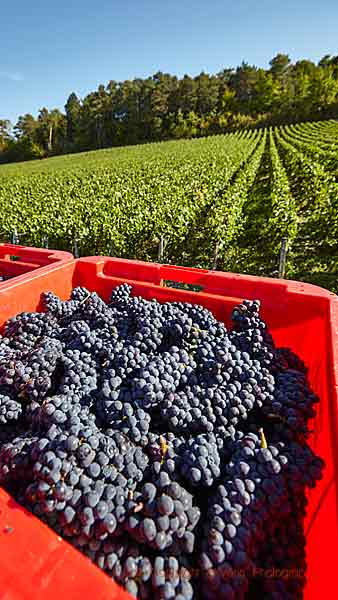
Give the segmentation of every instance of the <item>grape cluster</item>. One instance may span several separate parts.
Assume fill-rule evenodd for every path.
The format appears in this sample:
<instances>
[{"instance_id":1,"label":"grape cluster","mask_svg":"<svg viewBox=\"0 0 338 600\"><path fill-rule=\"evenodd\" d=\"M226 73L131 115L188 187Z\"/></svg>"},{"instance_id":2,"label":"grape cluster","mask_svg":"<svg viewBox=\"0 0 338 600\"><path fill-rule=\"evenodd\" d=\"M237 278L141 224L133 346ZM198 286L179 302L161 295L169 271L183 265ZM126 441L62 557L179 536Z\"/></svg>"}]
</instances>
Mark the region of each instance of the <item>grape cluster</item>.
<instances>
[{"instance_id":1,"label":"grape cluster","mask_svg":"<svg viewBox=\"0 0 338 600\"><path fill-rule=\"evenodd\" d=\"M277 373L275 377L275 392L272 401L265 404L264 409L265 413L272 418L276 418L283 422L289 429L297 434L302 433L306 434L308 431L307 424L309 420L315 416L314 405L319 402L319 398L308 390L305 373L292 369L283 372Z\"/></svg>"},{"instance_id":2,"label":"grape cluster","mask_svg":"<svg viewBox=\"0 0 338 600\"><path fill-rule=\"evenodd\" d=\"M194 592L191 582L191 566L189 561L168 555L142 555L139 545L129 541L124 536L108 542L103 542L97 552L93 552L93 560L115 580L119 582L132 596L143 599L152 598L156 600L175 600L193 600Z\"/></svg>"},{"instance_id":3,"label":"grape cluster","mask_svg":"<svg viewBox=\"0 0 338 600\"><path fill-rule=\"evenodd\" d=\"M9 423L13 421L17 421L22 413L22 408L21 403L18 402L5 393L0 393L0 423L5 424Z\"/></svg>"},{"instance_id":4,"label":"grape cluster","mask_svg":"<svg viewBox=\"0 0 338 600\"><path fill-rule=\"evenodd\" d=\"M211 435L199 434L196 438L192 438L187 441L179 463L180 472L182 476L191 486L206 487L211 487L221 474L221 459L219 449L216 438Z\"/></svg>"},{"instance_id":5,"label":"grape cluster","mask_svg":"<svg viewBox=\"0 0 338 600\"><path fill-rule=\"evenodd\" d=\"M258 570L257 563L260 548L266 549L267 540L271 539L271 534L285 518L304 514L299 505L295 512L295 499L299 499L299 503L304 503L304 492L306 487L313 487L322 474L322 461L314 455L308 446L293 442L288 445L281 441L263 448L259 436L251 433L243 437L227 466L225 476L214 497L210 499L205 528L204 547L200 559L204 582L204 594L206 598L236 598L246 594L249 586L249 579L236 577L236 571L242 570L253 573ZM221 585L222 573L229 572L224 592Z\"/></svg>"},{"instance_id":6,"label":"grape cluster","mask_svg":"<svg viewBox=\"0 0 338 600\"><path fill-rule=\"evenodd\" d=\"M42 295L42 313L21 313L7 322L0 340L0 483L23 505L90 558L100 568L137 598L161 600L239 600L243 598L300 599L305 577L266 579L263 570L273 567L283 570L297 567L305 575L306 563L303 523L306 512L306 489L314 486L322 475L323 463L308 447L309 426L318 399L309 386L305 364L288 348L277 348L260 313L259 301L245 301L233 310L230 330L202 306L176 302L163 304L132 295L132 287L126 283L115 288L108 303L82 286L74 289L68 302L49 292Z\"/></svg>"},{"instance_id":7,"label":"grape cluster","mask_svg":"<svg viewBox=\"0 0 338 600\"><path fill-rule=\"evenodd\" d=\"M293 511L281 521L279 521L275 528L270 531L265 541L264 548L257 561L255 582L256 594L258 590L261 596L269 597L273 600L301 600L303 597L303 589L306 579L305 575L306 571L305 539L302 513L296 505ZM264 571L274 569L276 573L276 578L268 578L263 576ZM291 573L294 572L294 577L286 577L282 575L283 571Z\"/></svg>"},{"instance_id":8,"label":"grape cluster","mask_svg":"<svg viewBox=\"0 0 338 600\"><path fill-rule=\"evenodd\" d=\"M201 515L199 508L193 505L193 496L177 482L171 480L167 473L163 472L154 481L154 483L148 482L144 484L139 493L135 494L133 500L134 504L127 523L127 531L136 541L148 545L158 551L167 551L172 554L179 555L184 552L188 554L193 553L195 542L194 531Z\"/></svg>"}]
</instances>

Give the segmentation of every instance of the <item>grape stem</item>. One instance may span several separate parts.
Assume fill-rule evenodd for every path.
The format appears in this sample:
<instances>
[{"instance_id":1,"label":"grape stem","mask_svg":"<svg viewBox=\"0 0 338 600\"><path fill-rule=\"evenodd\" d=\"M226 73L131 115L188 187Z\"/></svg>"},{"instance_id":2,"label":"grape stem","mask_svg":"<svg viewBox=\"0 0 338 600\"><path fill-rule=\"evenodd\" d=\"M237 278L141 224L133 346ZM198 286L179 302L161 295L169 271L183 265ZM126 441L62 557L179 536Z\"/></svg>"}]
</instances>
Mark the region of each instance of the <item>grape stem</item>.
<instances>
[{"instance_id":1,"label":"grape stem","mask_svg":"<svg viewBox=\"0 0 338 600\"><path fill-rule=\"evenodd\" d=\"M262 449L266 449L267 447L267 443L264 432L263 428L261 428L259 429L260 439L261 447Z\"/></svg>"}]
</instances>

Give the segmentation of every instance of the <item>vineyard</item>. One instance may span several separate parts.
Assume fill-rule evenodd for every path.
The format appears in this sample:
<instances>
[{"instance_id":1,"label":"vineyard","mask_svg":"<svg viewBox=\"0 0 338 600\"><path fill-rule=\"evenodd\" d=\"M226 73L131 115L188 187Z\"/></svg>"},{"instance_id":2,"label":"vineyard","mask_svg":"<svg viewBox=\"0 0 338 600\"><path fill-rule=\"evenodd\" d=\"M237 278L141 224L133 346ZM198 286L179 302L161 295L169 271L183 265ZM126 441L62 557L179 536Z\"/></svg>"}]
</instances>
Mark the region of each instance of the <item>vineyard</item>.
<instances>
[{"instance_id":1,"label":"vineyard","mask_svg":"<svg viewBox=\"0 0 338 600\"><path fill-rule=\"evenodd\" d=\"M277 276L282 239L286 237L286 277L316 283L337 292L338 284L338 122L331 120L255 130L248 130L200 139L165 142L78 154L0 167L0 238L7 241L15 231L19 233L21 243L38 246L45 244L58 249L78 249L81 255L106 254L122 257L152 260L260 275Z\"/></svg>"}]
</instances>

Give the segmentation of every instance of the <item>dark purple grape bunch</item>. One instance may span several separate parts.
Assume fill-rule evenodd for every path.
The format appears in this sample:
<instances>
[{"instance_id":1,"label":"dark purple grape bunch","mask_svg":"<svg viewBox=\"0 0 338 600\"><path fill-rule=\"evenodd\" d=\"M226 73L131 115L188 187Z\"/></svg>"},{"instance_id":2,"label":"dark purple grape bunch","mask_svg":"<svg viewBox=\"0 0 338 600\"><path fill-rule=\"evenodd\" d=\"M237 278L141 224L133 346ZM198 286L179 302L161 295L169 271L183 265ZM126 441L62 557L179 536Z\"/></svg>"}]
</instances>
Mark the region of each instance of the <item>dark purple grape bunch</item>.
<instances>
[{"instance_id":1,"label":"dark purple grape bunch","mask_svg":"<svg viewBox=\"0 0 338 600\"><path fill-rule=\"evenodd\" d=\"M245 299L242 304L234 308L232 315L233 328L230 337L232 342L240 349L249 353L252 358L260 361L263 366L269 368L274 358L275 346L271 335L264 320L260 318L260 300L250 301Z\"/></svg>"},{"instance_id":2,"label":"dark purple grape bunch","mask_svg":"<svg viewBox=\"0 0 338 600\"><path fill-rule=\"evenodd\" d=\"M176 481L172 481L167 473L161 472L154 482L148 482L144 484L140 492L134 495L133 501L127 522L126 529L131 537L140 543L148 546L159 552L164 551L177 555L184 553L191 554L194 550L196 541L195 530L200 518L200 510L194 503L192 495Z\"/></svg>"}]
</instances>

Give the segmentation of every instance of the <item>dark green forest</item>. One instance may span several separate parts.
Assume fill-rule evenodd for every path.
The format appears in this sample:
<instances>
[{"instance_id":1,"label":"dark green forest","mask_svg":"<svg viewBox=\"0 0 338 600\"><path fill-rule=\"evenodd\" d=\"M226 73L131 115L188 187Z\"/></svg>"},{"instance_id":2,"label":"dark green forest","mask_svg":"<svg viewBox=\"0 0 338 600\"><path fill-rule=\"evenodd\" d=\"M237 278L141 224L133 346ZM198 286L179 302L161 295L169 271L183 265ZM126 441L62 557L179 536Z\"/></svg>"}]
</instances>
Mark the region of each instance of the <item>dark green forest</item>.
<instances>
[{"instance_id":1,"label":"dark green forest","mask_svg":"<svg viewBox=\"0 0 338 600\"><path fill-rule=\"evenodd\" d=\"M145 79L137 78L120 82L112 80L106 85L102 85L82 99L73 92L69 95L63 110L42 108L36 117L28 113L19 117L17 123L12 124L6 119L0 119L0 162L9 162L47 157L47 156L163 140L197 137L222 133L241 128L328 118L338 116L338 56L325 55L317 64L309 60L302 60L292 63L287 54L278 54L270 61L268 69L259 68L244 62L236 68L227 68L213 76L203 72L194 77L185 75L181 78L165 73L159 72Z\"/></svg>"}]
</instances>

